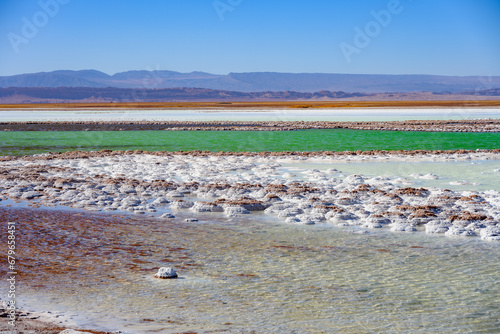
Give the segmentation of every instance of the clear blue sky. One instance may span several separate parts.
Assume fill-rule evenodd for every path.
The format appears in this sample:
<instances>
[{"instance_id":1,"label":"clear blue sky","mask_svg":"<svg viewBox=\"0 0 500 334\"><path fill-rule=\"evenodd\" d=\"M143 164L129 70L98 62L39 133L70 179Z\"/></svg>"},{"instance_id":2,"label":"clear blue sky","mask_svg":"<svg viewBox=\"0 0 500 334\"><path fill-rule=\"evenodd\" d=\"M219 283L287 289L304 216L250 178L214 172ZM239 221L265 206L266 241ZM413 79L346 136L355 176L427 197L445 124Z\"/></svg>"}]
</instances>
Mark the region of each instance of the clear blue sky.
<instances>
[{"instance_id":1,"label":"clear blue sky","mask_svg":"<svg viewBox=\"0 0 500 334\"><path fill-rule=\"evenodd\" d=\"M473 75L500 75L500 0L401 0L397 7L397 0L289 0L283 1L261 0L42 0L0 0L0 76L63 69L96 69L109 74L129 70L161 69L184 72L199 71L221 74L258 71L290 72ZM383 16L382 24L376 23L371 11L378 12L392 8L391 17ZM365 32L367 27L371 36L356 39L356 27ZM40 2L49 4L44 13ZM53 3L65 2L56 8Z\"/></svg>"}]
</instances>

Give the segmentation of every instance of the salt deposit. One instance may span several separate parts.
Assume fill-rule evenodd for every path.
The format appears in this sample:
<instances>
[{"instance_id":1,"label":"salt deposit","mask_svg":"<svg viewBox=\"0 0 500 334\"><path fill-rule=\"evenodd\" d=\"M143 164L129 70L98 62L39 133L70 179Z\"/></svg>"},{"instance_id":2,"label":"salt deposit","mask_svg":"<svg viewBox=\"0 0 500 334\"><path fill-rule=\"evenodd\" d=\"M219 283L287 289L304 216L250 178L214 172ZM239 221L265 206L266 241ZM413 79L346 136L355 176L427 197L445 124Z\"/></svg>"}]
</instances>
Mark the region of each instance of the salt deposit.
<instances>
[{"instance_id":1,"label":"salt deposit","mask_svg":"<svg viewBox=\"0 0 500 334\"><path fill-rule=\"evenodd\" d=\"M154 276L154 277L164 279L173 278L177 278L178 276L178 275L174 269L169 267L161 267L158 271Z\"/></svg>"},{"instance_id":2,"label":"salt deposit","mask_svg":"<svg viewBox=\"0 0 500 334\"><path fill-rule=\"evenodd\" d=\"M203 214L220 214L232 217L260 212L290 224L331 224L337 226L356 226L371 229L387 228L396 232L423 232L453 237L478 236L485 240L500 240L500 193L496 191L457 191L432 187L414 187L412 181L404 178L383 176L369 176L345 172L345 176L339 175L340 171L332 168L323 171L313 168L288 170L281 165L298 159L302 162L320 161L324 162L351 159L377 159L388 158L408 162L425 159L436 160L498 159L500 154L493 152L453 152L448 154L384 155L367 156L357 155L323 156L249 155L188 154L140 153L135 154L110 152L102 152L70 157L42 155L39 159L27 158L8 158L0 162L0 196L16 201L25 201L38 205L52 206L56 205L95 211L119 211L171 219L175 217L170 210L194 214L188 221L195 221ZM413 179L438 180L441 176L429 174L411 174Z\"/></svg>"}]
</instances>

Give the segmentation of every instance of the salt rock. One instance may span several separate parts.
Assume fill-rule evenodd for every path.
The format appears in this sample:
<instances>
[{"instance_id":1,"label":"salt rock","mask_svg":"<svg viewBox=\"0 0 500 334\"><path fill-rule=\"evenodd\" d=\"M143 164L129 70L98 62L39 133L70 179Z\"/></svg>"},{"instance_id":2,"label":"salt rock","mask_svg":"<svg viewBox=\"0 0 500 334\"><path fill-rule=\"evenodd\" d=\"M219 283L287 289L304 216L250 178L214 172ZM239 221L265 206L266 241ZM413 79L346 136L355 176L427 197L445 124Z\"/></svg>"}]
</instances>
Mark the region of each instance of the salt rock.
<instances>
[{"instance_id":1,"label":"salt rock","mask_svg":"<svg viewBox=\"0 0 500 334\"><path fill-rule=\"evenodd\" d=\"M381 228L385 225L389 224L392 222L388 219L383 217L376 217L370 216L364 220L363 228L364 227L373 229L376 228Z\"/></svg>"},{"instance_id":2,"label":"salt rock","mask_svg":"<svg viewBox=\"0 0 500 334\"><path fill-rule=\"evenodd\" d=\"M355 175L350 175L345 178L344 181L345 184L354 185L364 184L364 179L362 176L354 174Z\"/></svg>"},{"instance_id":3,"label":"salt rock","mask_svg":"<svg viewBox=\"0 0 500 334\"><path fill-rule=\"evenodd\" d=\"M121 201L122 205L126 207L137 206L141 204L141 200L138 198L131 197L127 197Z\"/></svg>"},{"instance_id":4,"label":"salt rock","mask_svg":"<svg viewBox=\"0 0 500 334\"><path fill-rule=\"evenodd\" d=\"M295 217L296 216L304 212L303 211L303 210L299 208L292 208L294 207L285 209L278 213L278 217L281 218Z\"/></svg>"},{"instance_id":5,"label":"salt rock","mask_svg":"<svg viewBox=\"0 0 500 334\"><path fill-rule=\"evenodd\" d=\"M287 218L286 218L285 222L287 223L294 224L299 223L302 221L298 218L294 217L289 217Z\"/></svg>"},{"instance_id":6,"label":"salt rock","mask_svg":"<svg viewBox=\"0 0 500 334\"><path fill-rule=\"evenodd\" d=\"M22 196L23 194L22 192L16 189L11 189L7 191L7 195L12 198L18 198Z\"/></svg>"},{"instance_id":7,"label":"salt rock","mask_svg":"<svg viewBox=\"0 0 500 334\"><path fill-rule=\"evenodd\" d=\"M298 218L303 221L309 221L317 223L322 222L326 220L324 214L316 213L312 213L312 212L308 214L300 214L296 216Z\"/></svg>"},{"instance_id":8,"label":"salt rock","mask_svg":"<svg viewBox=\"0 0 500 334\"><path fill-rule=\"evenodd\" d=\"M241 206L229 206L224 208L224 213L229 216L233 216L241 214L250 214L250 211L245 208Z\"/></svg>"},{"instance_id":9,"label":"salt rock","mask_svg":"<svg viewBox=\"0 0 500 334\"><path fill-rule=\"evenodd\" d=\"M177 191L182 193L184 194L188 194L191 193L191 189L187 187L179 187L178 186Z\"/></svg>"},{"instance_id":10,"label":"salt rock","mask_svg":"<svg viewBox=\"0 0 500 334\"><path fill-rule=\"evenodd\" d=\"M479 232L488 226L481 222L472 222L472 223L466 226L466 229L473 231L476 233L481 233Z\"/></svg>"},{"instance_id":11,"label":"salt rock","mask_svg":"<svg viewBox=\"0 0 500 334\"><path fill-rule=\"evenodd\" d=\"M293 203L285 202L279 202L275 203L264 211L264 213L269 214L277 214L281 212L281 211L294 206L294 204Z\"/></svg>"},{"instance_id":12,"label":"salt rock","mask_svg":"<svg viewBox=\"0 0 500 334\"><path fill-rule=\"evenodd\" d=\"M305 202L301 202L296 206L299 208L303 210L309 209L313 208L313 205L311 203Z\"/></svg>"},{"instance_id":13,"label":"salt rock","mask_svg":"<svg viewBox=\"0 0 500 334\"><path fill-rule=\"evenodd\" d=\"M113 197L112 197L108 195L101 195L96 198L97 201L110 201L112 202L114 200Z\"/></svg>"},{"instance_id":14,"label":"salt rock","mask_svg":"<svg viewBox=\"0 0 500 334\"><path fill-rule=\"evenodd\" d=\"M167 267L161 267L158 271L154 276L156 278L166 279L177 278L178 276L178 275L173 268Z\"/></svg>"},{"instance_id":15,"label":"salt rock","mask_svg":"<svg viewBox=\"0 0 500 334\"><path fill-rule=\"evenodd\" d=\"M358 220L358 218L355 214L348 212L331 212L333 213L329 213L324 217L330 220L331 222L339 224L340 223L344 223L348 221L354 221Z\"/></svg>"},{"instance_id":16,"label":"salt rock","mask_svg":"<svg viewBox=\"0 0 500 334\"><path fill-rule=\"evenodd\" d=\"M175 198L185 197L184 196L184 194L180 192L176 191L170 191L165 194L166 197Z\"/></svg>"},{"instance_id":17,"label":"salt rock","mask_svg":"<svg viewBox=\"0 0 500 334\"><path fill-rule=\"evenodd\" d=\"M61 334L88 334L88 332L77 331L72 329L66 329L58 333Z\"/></svg>"},{"instance_id":18,"label":"salt rock","mask_svg":"<svg viewBox=\"0 0 500 334\"><path fill-rule=\"evenodd\" d=\"M60 179L59 179L54 182L54 187L59 188L70 188L74 187L72 180Z\"/></svg>"},{"instance_id":19,"label":"salt rock","mask_svg":"<svg viewBox=\"0 0 500 334\"><path fill-rule=\"evenodd\" d=\"M81 202L82 205L89 206L93 206L97 204L94 200L85 200Z\"/></svg>"},{"instance_id":20,"label":"salt rock","mask_svg":"<svg viewBox=\"0 0 500 334\"><path fill-rule=\"evenodd\" d=\"M132 186L128 185L124 185L119 188L119 192L122 193L129 194L136 193L136 189ZM55 183L54 185L56 187L57 187Z\"/></svg>"},{"instance_id":21,"label":"salt rock","mask_svg":"<svg viewBox=\"0 0 500 334\"><path fill-rule=\"evenodd\" d=\"M383 225L376 222L365 222L362 226L366 228L374 229L377 228L382 228L383 226Z\"/></svg>"},{"instance_id":22,"label":"salt rock","mask_svg":"<svg viewBox=\"0 0 500 334\"><path fill-rule=\"evenodd\" d=\"M171 208L174 209L185 209L190 208L195 204L191 201L177 200L173 202L172 201Z\"/></svg>"},{"instance_id":23,"label":"salt rock","mask_svg":"<svg viewBox=\"0 0 500 334\"><path fill-rule=\"evenodd\" d=\"M395 222L391 224L391 226L390 230L396 232L416 232L417 230L415 226L409 223L399 222Z\"/></svg>"},{"instance_id":24,"label":"salt rock","mask_svg":"<svg viewBox=\"0 0 500 334\"><path fill-rule=\"evenodd\" d=\"M329 173L341 173L341 171L337 169L333 168L329 168L331 169L327 169L326 172Z\"/></svg>"},{"instance_id":25,"label":"salt rock","mask_svg":"<svg viewBox=\"0 0 500 334\"><path fill-rule=\"evenodd\" d=\"M352 205L357 203L356 199L349 197L342 197L344 198L339 198L336 202L336 204L343 205Z\"/></svg>"},{"instance_id":26,"label":"salt rock","mask_svg":"<svg viewBox=\"0 0 500 334\"><path fill-rule=\"evenodd\" d=\"M24 192L21 196L22 199L33 199L42 196L42 194L36 191L26 191L28 192Z\"/></svg>"},{"instance_id":27,"label":"salt rock","mask_svg":"<svg viewBox=\"0 0 500 334\"><path fill-rule=\"evenodd\" d=\"M200 202L196 202L192 208L191 209L196 212L222 212L223 210L223 208L217 205L209 203Z\"/></svg>"},{"instance_id":28,"label":"salt rock","mask_svg":"<svg viewBox=\"0 0 500 334\"><path fill-rule=\"evenodd\" d=\"M447 221L443 221L433 220L425 224L425 232L428 234L433 234L446 233L453 224Z\"/></svg>"},{"instance_id":29,"label":"salt rock","mask_svg":"<svg viewBox=\"0 0 500 334\"><path fill-rule=\"evenodd\" d=\"M455 225L451 227L450 227L448 231L446 233L445 231L445 236L476 236L477 234L473 231L460 226L455 226Z\"/></svg>"},{"instance_id":30,"label":"salt rock","mask_svg":"<svg viewBox=\"0 0 500 334\"><path fill-rule=\"evenodd\" d=\"M264 201L264 202L268 203L272 203L281 202L282 200L280 197L274 194L269 194L265 196Z\"/></svg>"},{"instance_id":31,"label":"salt rock","mask_svg":"<svg viewBox=\"0 0 500 334\"><path fill-rule=\"evenodd\" d=\"M169 219L175 218L175 216L173 214L169 213L165 213L161 215L160 218L164 218Z\"/></svg>"},{"instance_id":32,"label":"salt rock","mask_svg":"<svg viewBox=\"0 0 500 334\"><path fill-rule=\"evenodd\" d=\"M485 240L494 241L500 241L500 226L487 226L487 227L481 230L480 233L481 239Z\"/></svg>"},{"instance_id":33,"label":"salt rock","mask_svg":"<svg viewBox=\"0 0 500 334\"><path fill-rule=\"evenodd\" d=\"M235 203L241 206L250 211L261 211L265 210L268 206L268 205L263 204L263 202L252 199L242 199L235 201Z\"/></svg>"}]
</instances>

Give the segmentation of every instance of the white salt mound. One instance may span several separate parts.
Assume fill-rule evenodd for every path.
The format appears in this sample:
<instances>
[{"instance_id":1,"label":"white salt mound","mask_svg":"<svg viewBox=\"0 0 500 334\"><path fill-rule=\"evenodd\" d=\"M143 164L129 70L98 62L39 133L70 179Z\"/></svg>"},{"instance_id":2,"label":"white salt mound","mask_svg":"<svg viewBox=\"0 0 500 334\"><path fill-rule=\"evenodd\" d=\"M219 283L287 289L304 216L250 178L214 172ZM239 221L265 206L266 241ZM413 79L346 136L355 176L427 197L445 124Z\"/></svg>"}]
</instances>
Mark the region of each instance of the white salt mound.
<instances>
[{"instance_id":1,"label":"white salt mound","mask_svg":"<svg viewBox=\"0 0 500 334\"><path fill-rule=\"evenodd\" d=\"M177 278L178 276L178 275L174 269L169 267L161 267L158 271L154 276L156 278L166 279L171 278Z\"/></svg>"}]
</instances>

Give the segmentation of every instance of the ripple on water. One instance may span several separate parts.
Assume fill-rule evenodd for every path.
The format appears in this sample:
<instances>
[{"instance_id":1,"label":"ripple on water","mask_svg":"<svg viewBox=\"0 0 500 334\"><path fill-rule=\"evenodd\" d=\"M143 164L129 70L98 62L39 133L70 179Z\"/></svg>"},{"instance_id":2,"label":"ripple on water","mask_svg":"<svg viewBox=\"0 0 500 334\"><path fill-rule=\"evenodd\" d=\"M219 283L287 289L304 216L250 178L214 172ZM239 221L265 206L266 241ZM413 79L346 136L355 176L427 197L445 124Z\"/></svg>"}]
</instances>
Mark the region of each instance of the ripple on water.
<instances>
[{"instance_id":1,"label":"ripple on water","mask_svg":"<svg viewBox=\"0 0 500 334\"><path fill-rule=\"evenodd\" d=\"M388 231L359 235L351 228L343 229L332 227L283 225L258 215L230 220L218 216L216 221L203 220L199 223L182 223L182 217L167 222L148 218L117 215L0 208L3 221L15 220L18 224L23 255L21 275L26 302L36 304L36 297L50 296L52 300L44 302L43 307L55 307L86 316L84 323L110 330L121 329L132 333L196 331L201 333L211 331L284 333L341 332L345 333L382 332L424 333L493 332L499 328L499 310L500 290L497 284L500 272L499 245L474 239L458 240L420 235L395 234ZM157 280L153 276L159 266L173 266L181 276L175 280Z\"/></svg>"}]
</instances>

